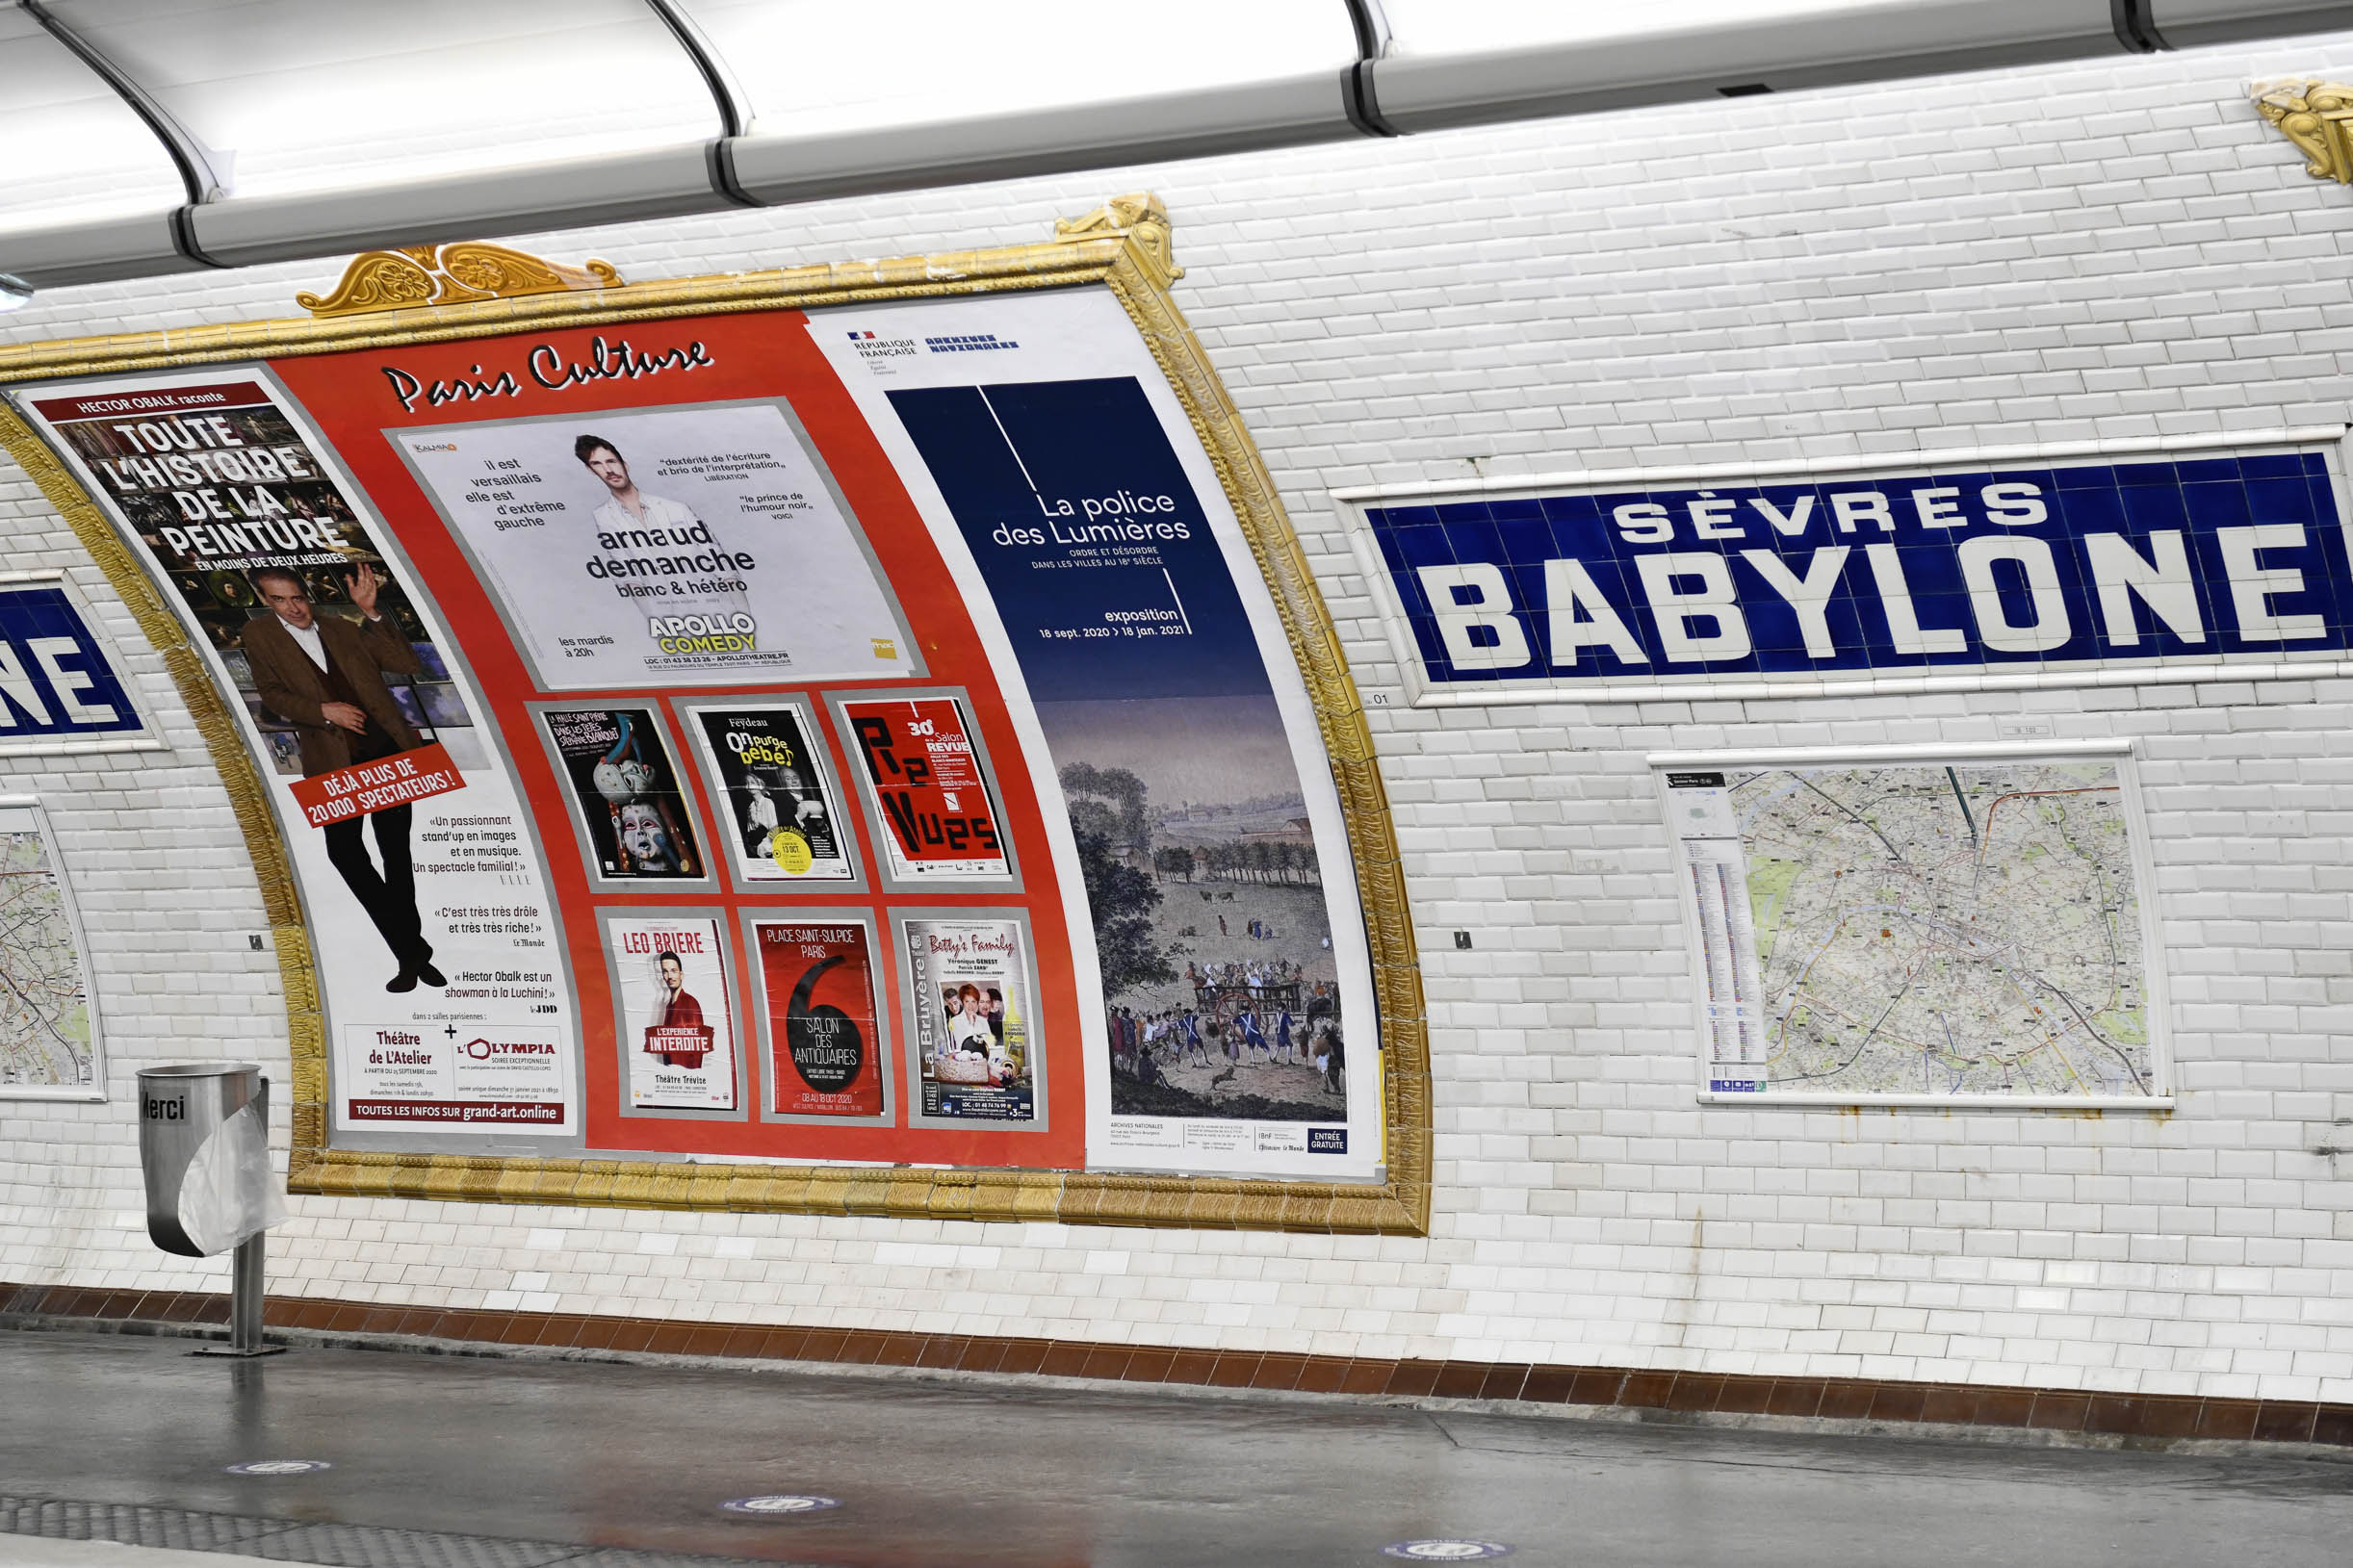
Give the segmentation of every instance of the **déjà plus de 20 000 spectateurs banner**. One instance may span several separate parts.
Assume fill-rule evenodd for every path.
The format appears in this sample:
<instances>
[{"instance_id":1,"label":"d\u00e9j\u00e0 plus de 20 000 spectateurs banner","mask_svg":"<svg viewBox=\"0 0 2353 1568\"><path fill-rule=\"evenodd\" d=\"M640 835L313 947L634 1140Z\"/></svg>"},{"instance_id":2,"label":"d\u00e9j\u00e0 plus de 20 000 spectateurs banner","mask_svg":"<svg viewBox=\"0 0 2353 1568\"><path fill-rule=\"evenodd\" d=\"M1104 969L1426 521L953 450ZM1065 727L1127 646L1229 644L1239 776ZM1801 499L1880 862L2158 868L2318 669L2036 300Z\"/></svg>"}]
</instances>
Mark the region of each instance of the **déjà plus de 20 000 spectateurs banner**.
<instances>
[{"instance_id":1,"label":"d\u00e9j\u00e0 plus de 20 000 spectateurs banner","mask_svg":"<svg viewBox=\"0 0 2353 1568\"><path fill-rule=\"evenodd\" d=\"M337 1127L553 1134L576 1133L575 1026L544 877L511 783L485 734L484 711L428 607L384 547L377 524L292 410L257 378L215 377L79 385L68 395L23 401L161 580L228 689L286 836L319 946L339 959L319 967L331 1029Z\"/></svg>"}]
</instances>

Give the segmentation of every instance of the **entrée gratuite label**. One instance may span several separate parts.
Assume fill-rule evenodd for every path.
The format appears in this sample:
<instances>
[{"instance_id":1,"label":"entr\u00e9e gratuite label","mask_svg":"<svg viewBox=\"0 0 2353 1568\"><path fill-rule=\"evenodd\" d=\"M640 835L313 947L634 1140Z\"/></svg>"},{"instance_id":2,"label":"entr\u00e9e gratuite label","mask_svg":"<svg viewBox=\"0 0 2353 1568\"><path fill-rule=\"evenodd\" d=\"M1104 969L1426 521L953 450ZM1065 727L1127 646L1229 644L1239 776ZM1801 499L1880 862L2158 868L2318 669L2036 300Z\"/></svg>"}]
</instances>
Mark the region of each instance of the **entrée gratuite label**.
<instances>
[{"instance_id":1,"label":"entr\u00e9e gratuite label","mask_svg":"<svg viewBox=\"0 0 2353 1568\"><path fill-rule=\"evenodd\" d=\"M2353 644L2353 569L2326 459L2318 450L2262 455L1583 493L1366 509L1431 686L1654 682L1661 677L2090 666L2338 652Z\"/></svg>"}]
</instances>

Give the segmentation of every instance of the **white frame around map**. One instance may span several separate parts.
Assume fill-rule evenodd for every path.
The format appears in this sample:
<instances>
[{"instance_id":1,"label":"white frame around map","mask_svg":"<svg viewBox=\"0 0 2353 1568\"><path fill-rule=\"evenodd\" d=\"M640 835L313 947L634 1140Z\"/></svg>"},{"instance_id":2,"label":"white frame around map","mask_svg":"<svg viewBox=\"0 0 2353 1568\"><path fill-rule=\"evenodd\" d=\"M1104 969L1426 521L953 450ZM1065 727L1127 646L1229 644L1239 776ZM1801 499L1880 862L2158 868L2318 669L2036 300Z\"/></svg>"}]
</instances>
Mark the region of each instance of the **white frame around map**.
<instances>
[{"instance_id":1,"label":"white frame around map","mask_svg":"<svg viewBox=\"0 0 2353 1568\"><path fill-rule=\"evenodd\" d=\"M107 1098L105 1063L100 1007L90 961L90 947L85 927L50 817L37 795L0 795L0 810L15 809L28 810L43 845L71 939L80 975L89 1026L91 1082L86 1085L49 1086L27 1084L0 1084L0 1100L102 1102Z\"/></svg>"},{"instance_id":2,"label":"white frame around map","mask_svg":"<svg viewBox=\"0 0 2353 1568\"><path fill-rule=\"evenodd\" d=\"M1755 1091L1717 1092L1710 1089L1708 961L1696 900L1678 874L1677 903L1684 928L1688 976L1692 982L1696 1098L1703 1104L1724 1106L1847 1106L2165 1111L2174 1107L2169 1006L2156 908L2157 887L2132 743L2128 740L2056 740L1957 745L1775 749L1653 753L1646 757L1678 871L1682 861L1681 837L1672 824L1668 773L1749 767L1933 766L1994 762L2094 762L2113 765L2120 789L2130 858L2136 879L2152 1093L2145 1096L2104 1095L1884 1093Z\"/></svg>"}]
</instances>

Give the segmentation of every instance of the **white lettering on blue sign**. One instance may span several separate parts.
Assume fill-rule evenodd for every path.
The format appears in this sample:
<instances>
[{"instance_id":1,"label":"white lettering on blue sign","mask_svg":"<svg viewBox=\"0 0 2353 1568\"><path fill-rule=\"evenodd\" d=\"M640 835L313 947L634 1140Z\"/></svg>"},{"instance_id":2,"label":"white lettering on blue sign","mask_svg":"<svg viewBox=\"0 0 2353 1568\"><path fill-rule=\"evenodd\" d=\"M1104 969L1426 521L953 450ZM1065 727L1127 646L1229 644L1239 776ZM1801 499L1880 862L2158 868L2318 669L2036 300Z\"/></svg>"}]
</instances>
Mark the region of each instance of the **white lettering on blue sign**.
<instances>
[{"instance_id":1,"label":"white lettering on blue sign","mask_svg":"<svg viewBox=\"0 0 2353 1568\"><path fill-rule=\"evenodd\" d=\"M2341 651L2353 645L2353 571L2325 460L2315 451L2265 455L1597 494L1373 507L1366 512L1433 686L1597 681L1681 675L1788 674L2156 662L2188 656Z\"/></svg>"},{"instance_id":2,"label":"white lettering on blue sign","mask_svg":"<svg viewBox=\"0 0 2353 1568\"><path fill-rule=\"evenodd\" d=\"M138 733L143 724L99 644L63 586L0 587L0 743L20 738Z\"/></svg>"}]
</instances>

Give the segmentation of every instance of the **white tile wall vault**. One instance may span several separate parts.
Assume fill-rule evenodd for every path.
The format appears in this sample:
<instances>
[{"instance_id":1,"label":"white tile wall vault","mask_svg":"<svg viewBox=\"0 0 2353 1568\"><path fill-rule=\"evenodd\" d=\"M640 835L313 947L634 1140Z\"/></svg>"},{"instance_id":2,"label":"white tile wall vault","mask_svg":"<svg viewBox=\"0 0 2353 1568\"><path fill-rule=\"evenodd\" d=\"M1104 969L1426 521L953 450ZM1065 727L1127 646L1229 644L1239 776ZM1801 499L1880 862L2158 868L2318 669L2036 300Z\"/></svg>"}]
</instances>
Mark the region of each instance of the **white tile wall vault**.
<instances>
[{"instance_id":1,"label":"white tile wall vault","mask_svg":"<svg viewBox=\"0 0 2353 1568\"><path fill-rule=\"evenodd\" d=\"M1438 1195L1430 1239L1353 1239L298 1198L272 1245L275 1290L356 1299L1304 1350L2012 1382L2233 1397L2353 1400L2353 681L1887 699L1373 712L1404 847L1433 1010ZM1162 192L1189 271L1178 294L1268 455L1368 693L1396 695L1400 679L1324 493L1333 486L1557 470L2255 429L2353 421L2353 191L2314 182L2246 102L2251 78L2353 72L2353 36L1697 106L519 240L556 258L602 254L637 278L1031 240L1116 191ZM2183 1096L2173 1117L1698 1109L1669 854L1641 758L1646 749L1987 739L2017 714L2046 715L2061 737L2132 736L2141 747ZM97 606L175 749L167 757L0 762L0 786L46 795L85 907L111 1039L108 1105L0 1105L0 1281L221 1289L223 1267L160 1255L139 1229L130 1074L158 1060L251 1055L285 1070L280 1000L230 810L166 677L71 536L16 471L4 472L5 568L66 564ZM281 315L334 264L63 291L0 322L11 341Z\"/></svg>"}]
</instances>

